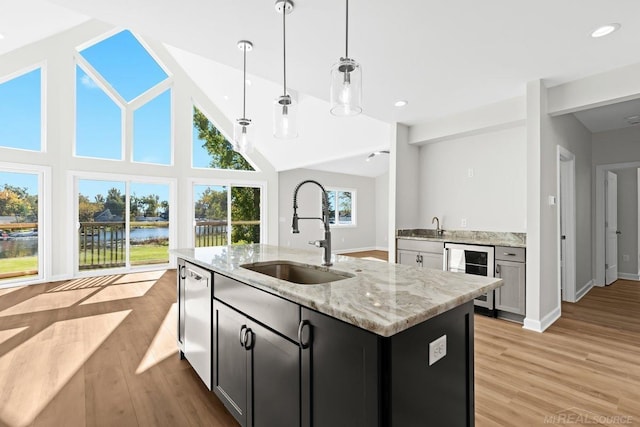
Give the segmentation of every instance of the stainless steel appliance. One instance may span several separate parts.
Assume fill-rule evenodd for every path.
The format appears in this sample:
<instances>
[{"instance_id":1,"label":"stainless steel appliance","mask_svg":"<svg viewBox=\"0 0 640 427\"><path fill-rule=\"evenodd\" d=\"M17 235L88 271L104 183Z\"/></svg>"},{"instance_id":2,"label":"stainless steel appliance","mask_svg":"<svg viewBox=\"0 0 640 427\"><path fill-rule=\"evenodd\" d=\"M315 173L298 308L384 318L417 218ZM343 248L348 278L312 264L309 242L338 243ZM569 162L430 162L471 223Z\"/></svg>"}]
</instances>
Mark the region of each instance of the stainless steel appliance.
<instances>
[{"instance_id":1,"label":"stainless steel appliance","mask_svg":"<svg viewBox=\"0 0 640 427\"><path fill-rule=\"evenodd\" d=\"M444 256L445 271L457 272L490 277L494 277L494 265L495 251L493 246L489 246L449 243L445 243ZM492 315L495 309L494 302L494 292L493 290L475 299L474 305L488 309Z\"/></svg>"},{"instance_id":2,"label":"stainless steel appliance","mask_svg":"<svg viewBox=\"0 0 640 427\"><path fill-rule=\"evenodd\" d=\"M186 262L184 336L184 355L210 391L212 384L211 366L212 360L212 279L210 271Z\"/></svg>"}]
</instances>

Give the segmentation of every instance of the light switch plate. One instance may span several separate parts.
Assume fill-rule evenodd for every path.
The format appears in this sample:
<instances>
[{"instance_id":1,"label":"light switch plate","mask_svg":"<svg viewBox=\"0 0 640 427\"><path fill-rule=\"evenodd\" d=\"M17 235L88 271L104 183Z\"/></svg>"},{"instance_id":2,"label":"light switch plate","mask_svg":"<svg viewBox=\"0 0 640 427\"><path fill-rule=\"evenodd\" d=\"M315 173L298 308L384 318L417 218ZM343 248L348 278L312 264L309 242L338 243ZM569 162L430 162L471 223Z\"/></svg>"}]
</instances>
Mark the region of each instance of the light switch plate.
<instances>
[{"instance_id":1,"label":"light switch plate","mask_svg":"<svg viewBox=\"0 0 640 427\"><path fill-rule=\"evenodd\" d=\"M447 348L447 344L446 335L444 335L439 338L433 341L429 345L429 367L435 363L439 360L446 356Z\"/></svg>"}]
</instances>

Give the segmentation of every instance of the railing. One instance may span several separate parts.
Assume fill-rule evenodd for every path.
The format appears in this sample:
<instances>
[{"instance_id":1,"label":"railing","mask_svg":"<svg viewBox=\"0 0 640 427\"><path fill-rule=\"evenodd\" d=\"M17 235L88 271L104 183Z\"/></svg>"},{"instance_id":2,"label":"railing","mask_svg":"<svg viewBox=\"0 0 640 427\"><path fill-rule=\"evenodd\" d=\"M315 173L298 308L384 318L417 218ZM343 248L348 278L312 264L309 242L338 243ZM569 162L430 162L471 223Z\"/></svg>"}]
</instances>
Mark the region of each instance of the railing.
<instances>
[{"instance_id":1,"label":"railing","mask_svg":"<svg viewBox=\"0 0 640 427\"><path fill-rule=\"evenodd\" d=\"M227 221L197 221L194 228L195 236L195 247L220 246L227 245Z\"/></svg>"},{"instance_id":2,"label":"railing","mask_svg":"<svg viewBox=\"0 0 640 427\"><path fill-rule=\"evenodd\" d=\"M121 267L126 265L125 238L125 222L81 222L79 232L79 270L90 269Z\"/></svg>"}]
</instances>

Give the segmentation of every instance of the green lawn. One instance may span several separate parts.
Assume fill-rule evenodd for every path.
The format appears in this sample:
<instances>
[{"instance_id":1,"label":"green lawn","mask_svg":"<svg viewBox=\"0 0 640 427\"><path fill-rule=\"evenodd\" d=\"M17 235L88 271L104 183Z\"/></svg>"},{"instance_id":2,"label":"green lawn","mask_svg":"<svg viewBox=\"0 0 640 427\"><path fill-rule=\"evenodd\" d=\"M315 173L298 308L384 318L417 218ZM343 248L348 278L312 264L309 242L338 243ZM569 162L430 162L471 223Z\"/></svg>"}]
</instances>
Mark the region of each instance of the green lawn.
<instances>
[{"instance_id":1,"label":"green lawn","mask_svg":"<svg viewBox=\"0 0 640 427\"><path fill-rule=\"evenodd\" d=\"M4 274L10 273L14 273L28 271L37 271L38 267L38 261L37 256L28 256L30 257L7 258L0 259L0 277Z\"/></svg>"}]
</instances>

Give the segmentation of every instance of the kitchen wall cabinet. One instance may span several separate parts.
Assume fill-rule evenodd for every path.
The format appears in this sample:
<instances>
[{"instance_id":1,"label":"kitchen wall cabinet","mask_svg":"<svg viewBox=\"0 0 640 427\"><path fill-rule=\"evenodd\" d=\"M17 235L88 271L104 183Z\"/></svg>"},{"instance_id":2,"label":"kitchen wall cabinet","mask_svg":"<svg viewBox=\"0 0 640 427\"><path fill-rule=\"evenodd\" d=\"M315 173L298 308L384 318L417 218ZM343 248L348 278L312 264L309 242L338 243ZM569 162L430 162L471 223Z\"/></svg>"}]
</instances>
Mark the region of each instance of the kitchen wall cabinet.
<instances>
[{"instance_id":1,"label":"kitchen wall cabinet","mask_svg":"<svg viewBox=\"0 0 640 427\"><path fill-rule=\"evenodd\" d=\"M521 321L526 313L526 286L525 279L526 275L525 248L519 248L495 246L495 276L503 279L504 285L495 290L495 306L498 316L513 320Z\"/></svg>"},{"instance_id":2,"label":"kitchen wall cabinet","mask_svg":"<svg viewBox=\"0 0 640 427\"><path fill-rule=\"evenodd\" d=\"M418 267L443 270L443 252L444 244L440 242L420 240L402 239L397 239L397 264L412 265Z\"/></svg>"}]
</instances>

